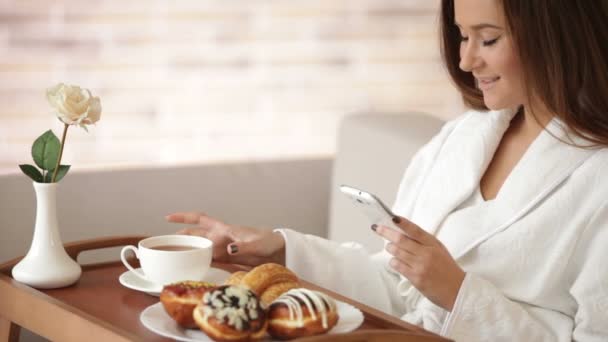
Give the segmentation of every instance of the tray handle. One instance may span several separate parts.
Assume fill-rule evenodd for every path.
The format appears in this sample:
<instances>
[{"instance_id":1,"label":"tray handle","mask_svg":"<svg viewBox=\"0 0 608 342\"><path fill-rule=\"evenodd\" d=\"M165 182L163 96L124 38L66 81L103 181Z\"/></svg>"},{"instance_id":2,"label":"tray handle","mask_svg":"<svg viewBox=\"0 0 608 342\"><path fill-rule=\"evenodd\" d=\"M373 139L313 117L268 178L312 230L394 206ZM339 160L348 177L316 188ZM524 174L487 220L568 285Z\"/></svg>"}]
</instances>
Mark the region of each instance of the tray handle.
<instances>
[{"instance_id":1,"label":"tray handle","mask_svg":"<svg viewBox=\"0 0 608 342\"><path fill-rule=\"evenodd\" d=\"M321 335L299 339L298 341L305 342L359 342L363 341L384 342L391 342L395 341L406 342L447 342L452 341L441 337L419 333L400 330L384 330L373 329L369 330L361 330L350 333L343 334Z\"/></svg>"},{"instance_id":2,"label":"tray handle","mask_svg":"<svg viewBox=\"0 0 608 342\"><path fill-rule=\"evenodd\" d=\"M111 236L109 237L104 237L71 242L64 245L66 251L72 259L77 260L80 253L93 250L114 247L129 245L137 245L139 241L147 237L148 236Z\"/></svg>"}]
</instances>

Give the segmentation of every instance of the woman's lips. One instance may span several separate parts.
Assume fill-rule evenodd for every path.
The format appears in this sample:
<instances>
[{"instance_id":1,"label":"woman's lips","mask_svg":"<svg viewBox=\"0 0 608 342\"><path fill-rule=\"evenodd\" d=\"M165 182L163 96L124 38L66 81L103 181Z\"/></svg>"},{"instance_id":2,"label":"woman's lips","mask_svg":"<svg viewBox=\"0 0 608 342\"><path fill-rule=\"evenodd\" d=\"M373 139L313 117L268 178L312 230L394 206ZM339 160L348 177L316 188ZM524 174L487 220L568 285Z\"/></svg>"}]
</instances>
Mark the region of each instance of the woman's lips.
<instances>
[{"instance_id":1,"label":"woman's lips","mask_svg":"<svg viewBox=\"0 0 608 342\"><path fill-rule=\"evenodd\" d=\"M479 88L483 91L491 89L496 83L500 78L501 77L493 77L491 78L477 78L477 83Z\"/></svg>"}]
</instances>

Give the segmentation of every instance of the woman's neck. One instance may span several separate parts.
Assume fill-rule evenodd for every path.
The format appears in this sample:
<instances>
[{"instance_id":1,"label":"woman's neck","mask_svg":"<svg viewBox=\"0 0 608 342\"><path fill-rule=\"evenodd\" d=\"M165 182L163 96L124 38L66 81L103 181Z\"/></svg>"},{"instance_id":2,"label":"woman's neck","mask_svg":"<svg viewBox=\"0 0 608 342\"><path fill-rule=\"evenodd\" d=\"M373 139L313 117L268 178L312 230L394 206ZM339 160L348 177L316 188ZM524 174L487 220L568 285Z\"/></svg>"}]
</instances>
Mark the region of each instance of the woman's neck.
<instances>
[{"instance_id":1,"label":"woman's neck","mask_svg":"<svg viewBox=\"0 0 608 342\"><path fill-rule=\"evenodd\" d=\"M539 110L538 106L534 107L533 111L529 106L523 106L518 113L514 118L512 124L516 124L521 133L526 134L538 135L549 123L553 119L554 115L550 114L549 111L543 110Z\"/></svg>"}]
</instances>

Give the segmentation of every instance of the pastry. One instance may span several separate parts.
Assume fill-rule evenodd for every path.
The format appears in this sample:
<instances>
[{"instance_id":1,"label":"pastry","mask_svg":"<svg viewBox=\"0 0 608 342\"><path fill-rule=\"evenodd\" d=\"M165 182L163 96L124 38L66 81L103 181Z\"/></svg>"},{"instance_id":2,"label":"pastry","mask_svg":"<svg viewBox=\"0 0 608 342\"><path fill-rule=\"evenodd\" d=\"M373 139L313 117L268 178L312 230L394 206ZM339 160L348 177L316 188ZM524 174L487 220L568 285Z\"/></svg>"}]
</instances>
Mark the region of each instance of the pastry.
<instances>
[{"instance_id":1,"label":"pastry","mask_svg":"<svg viewBox=\"0 0 608 342\"><path fill-rule=\"evenodd\" d=\"M299 282L294 282L290 281L288 282L284 282L278 283L271 285L264 290L260 296L260 300L262 304L265 308L269 307L272 302L286 292L292 289L300 287Z\"/></svg>"},{"instance_id":2,"label":"pastry","mask_svg":"<svg viewBox=\"0 0 608 342\"><path fill-rule=\"evenodd\" d=\"M248 272L242 271L238 271L233 273L232 273L228 279L223 283L226 285L238 285L240 284L242 279L247 273Z\"/></svg>"},{"instance_id":3,"label":"pastry","mask_svg":"<svg viewBox=\"0 0 608 342\"><path fill-rule=\"evenodd\" d=\"M202 300L193 312L193 317L198 327L211 338L216 341L232 341L237 342L261 339L265 334L267 325L265 312L261 306L257 296L250 290L244 286L236 285L222 285L209 291L204 295Z\"/></svg>"},{"instance_id":4,"label":"pastry","mask_svg":"<svg viewBox=\"0 0 608 342\"><path fill-rule=\"evenodd\" d=\"M335 326L339 318L335 301L330 297L320 292L310 290L302 288L297 288L288 291L273 302L270 306L267 314L268 324L268 333L272 336L279 339L286 340L325 333Z\"/></svg>"},{"instance_id":5,"label":"pastry","mask_svg":"<svg viewBox=\"0 0 608 342\"><path fill-rule=\"evenodd\" d=\"M164 286L160 296L160 300L166 312L181 326L187 328L195 328L197 327L193 319L192 314L194 309L202 299L205 292L216 286L215 284L197 281L184 281Z\"/></svg>"},{"instance_id":6,"label":"pastry","mask_svg":"<svg viewBox=\"0 0 608 342\"><path fill-rule=\"evenodd\" d=\"M252 290L260 299L265 308L276 298L290 289L299 287L299 281L297 276L292 271L281 265L274 263L266 263L254 268L241 277L240 284L245 286ZM234 277L236 278L242 275L238 275Z\"/></svg>"}]
</instances>

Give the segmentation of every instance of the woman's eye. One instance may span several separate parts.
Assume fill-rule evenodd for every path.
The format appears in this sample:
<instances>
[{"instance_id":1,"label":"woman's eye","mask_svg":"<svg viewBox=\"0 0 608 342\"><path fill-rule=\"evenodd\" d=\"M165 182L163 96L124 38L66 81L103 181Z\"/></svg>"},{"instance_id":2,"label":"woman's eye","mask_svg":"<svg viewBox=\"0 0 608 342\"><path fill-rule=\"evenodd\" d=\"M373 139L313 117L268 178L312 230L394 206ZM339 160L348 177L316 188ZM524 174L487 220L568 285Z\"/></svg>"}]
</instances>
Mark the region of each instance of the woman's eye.
<instances>
[{"instance_id":1,"label":"woman's eye","mask_svg":"<svg viewBox=\"0 0 608 342\"><path fill-rule=\"evenodd\" d=\"M489 40L483 41L483 46L489 46L493 45L498 41L499 37L491 40Z\"/></svg>"},{"instance_id":2,"label":"woman's eye","mask_svg":"<svg viewBox=\"0 0 608 342\"><path fill-rule=\"evenodd\" d=\"M461 42L465 42L469 40L469 38L467 37L461 36L460 38Z\"/></svg>"}]
</instances>

